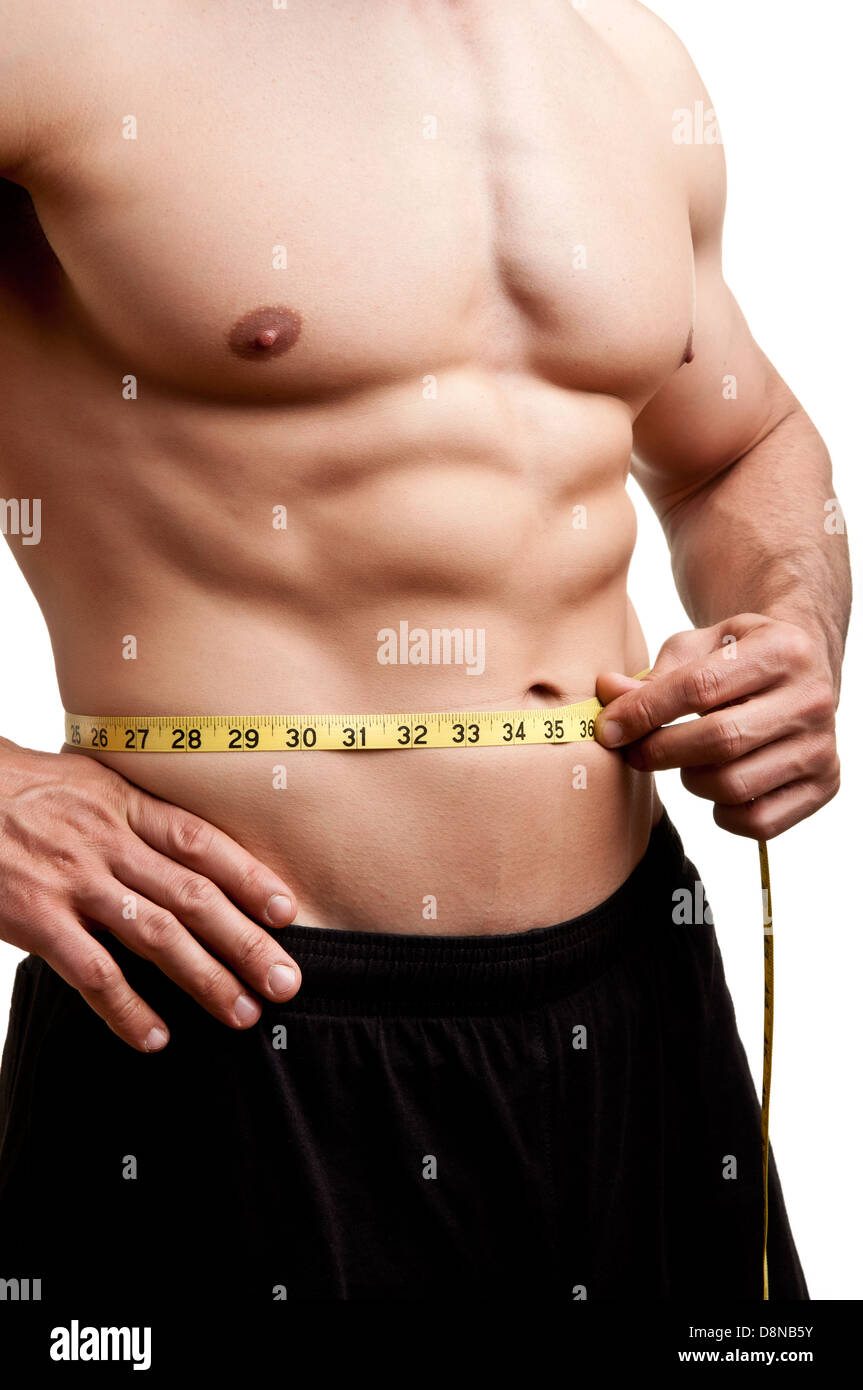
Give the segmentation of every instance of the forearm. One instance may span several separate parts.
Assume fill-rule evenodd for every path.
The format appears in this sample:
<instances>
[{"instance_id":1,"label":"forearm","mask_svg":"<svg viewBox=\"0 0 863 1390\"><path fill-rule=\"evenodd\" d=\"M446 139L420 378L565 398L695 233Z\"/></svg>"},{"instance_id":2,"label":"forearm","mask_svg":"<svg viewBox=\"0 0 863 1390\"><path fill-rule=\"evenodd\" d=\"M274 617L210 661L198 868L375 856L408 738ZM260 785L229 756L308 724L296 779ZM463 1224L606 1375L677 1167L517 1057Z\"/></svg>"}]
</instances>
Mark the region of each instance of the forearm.
<instances>
[{"instance_id":1,"label":"forearm","mask_svg":"<svg viewBox=\"0 0 863 1390\"><path fill-rule=\"evenodd\" d=\"M694 626L705 627L740 612L754 612L797 624L824 646L838 700L841 666L851 604L851 583L847 540L833 489L831 461L826 446L806 413L799 406L756 446L702 488L677 503L663 519L678 591Z\"/></svg>"}]
</instances>

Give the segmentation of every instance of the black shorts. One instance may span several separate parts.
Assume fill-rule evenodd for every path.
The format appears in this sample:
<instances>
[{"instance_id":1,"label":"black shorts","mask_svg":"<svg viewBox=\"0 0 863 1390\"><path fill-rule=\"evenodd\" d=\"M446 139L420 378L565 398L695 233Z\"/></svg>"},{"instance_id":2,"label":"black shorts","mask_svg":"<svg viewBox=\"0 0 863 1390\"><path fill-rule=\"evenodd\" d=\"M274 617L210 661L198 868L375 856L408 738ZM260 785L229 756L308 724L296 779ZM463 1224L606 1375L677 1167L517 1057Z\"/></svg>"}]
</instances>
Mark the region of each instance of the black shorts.
<instances>
[{"instance_id":1,"label":"black shorts","mask_svg":"<svg viewBox=\"0 0 863 1390\"><path fill-rule=\"evenodd\" d=\"M277 1299L628 1299L761 1299L761 1171L759 1103L737 1030L712 925L677 925L671 917L682 888L701 900L697 874L666 815L634 873L603 905L560 925L516 934L456 937L344 932L296 926L276 933L304 970L302 991L287 1005L265 1004L257 1026L238 1033L215 1021L150 964L113 942L111 948L134 987L163 1015L173 1034L163 1054L139 1055L113 1035L73 990L36 956L18 966L0 1085L0 1275L42 1280L42 1297L92 1312L116 1288L167 1303L190 1293L268 1302ZM772 1299L808 1298L775 1170L771 1173L769 1237Z\"/></svg>"}]
</instances>

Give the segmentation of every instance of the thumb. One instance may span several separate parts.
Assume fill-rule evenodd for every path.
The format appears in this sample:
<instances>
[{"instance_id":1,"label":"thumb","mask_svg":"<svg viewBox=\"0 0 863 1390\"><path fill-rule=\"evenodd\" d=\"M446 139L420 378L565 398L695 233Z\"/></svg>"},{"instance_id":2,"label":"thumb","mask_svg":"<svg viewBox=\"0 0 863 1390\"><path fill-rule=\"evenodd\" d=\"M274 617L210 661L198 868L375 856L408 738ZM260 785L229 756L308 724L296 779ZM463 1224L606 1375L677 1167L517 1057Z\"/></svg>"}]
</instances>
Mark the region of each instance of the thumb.
<instances>
[{"instance_id":1,"label":"thumb","mask_svg":"<svg viewBox=\"0 0 863 1390\"><path fill-rule=\"evenodd\" d=\"M596 683L596 695L602 705L606 705L623 694L638 688L643 683L639 679L627 676L617 672L603 672L598 675Z\"/></svg>"}]
</instances>

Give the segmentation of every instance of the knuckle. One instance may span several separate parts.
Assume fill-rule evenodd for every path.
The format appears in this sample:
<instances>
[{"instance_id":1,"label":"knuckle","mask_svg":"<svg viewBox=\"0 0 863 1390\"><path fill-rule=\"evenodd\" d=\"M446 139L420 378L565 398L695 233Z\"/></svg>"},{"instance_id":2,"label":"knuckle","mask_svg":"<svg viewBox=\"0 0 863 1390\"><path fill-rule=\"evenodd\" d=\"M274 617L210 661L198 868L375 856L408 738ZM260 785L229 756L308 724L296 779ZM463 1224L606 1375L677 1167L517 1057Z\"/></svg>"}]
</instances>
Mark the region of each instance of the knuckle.
<instances>
[{"instance_id":1,"label":"knuckle","mask_svg":"<svg viewBox=\"0 0 863 1390\"><path fill-rule=\"evenodd\" d=\"M840 762L834 746L827 750L819 763L817 780L820 791L825 801L832 800L839 790L841 785L841 767Z\"/></svg>"},{"instance_id":2,"label":"knuckle","mask_svg":"<svg viewBox=\"0 0 863 1390\"><path fill-rule=\"evenodd\" d=\"M809 720L824 724L832 723L835 717L835 706L832 688L825 679L815 684L810 692L806 706L806 710Z\"/></svg>"},{"instance_id":3,"label":"knuckle","mask_svg":"<svg viewBox=\"0 0 863 1390\"><path fill-rule=\"evenodd\" d=\"M813 741L804 767L800 769L798 775L803 775L804 770L813 769L826 779L833 775L838 767L838 760L835 739L829 735ZM804 762L802 758L795 762Z\"/></svg>"},{"instance_id":4,"label":"knuckle","mask_svg":"<svg viewBox=\"0 0 863 1390\"><path fill-rule=\"evenodd\" d=\"M181 879L177 887L176 895L181 911L193 914L213 908L218 893L211 881L202 876L193 874L185 876Z\"/></svg>"},{"instance_id":5,"label":"knuckle","mask_svg":"<svg viewBox=\"0 0 863 1390\"><path fill-rule=\"evenodd\" d=\"M712 738L712 746L714 754L714 761L721 762L730 762L740 754L743 744L743 737L740 727L734 719L726 718L717 723Z\"/></svg>"},{"instance_id":6,"label":"knuckle","mask_svg":"<svg viewBox=\"0 0 863 1390\"><path fill-rule=\"evenodd\" d=\"M211 961L207 966L202 969L195 982L195 992L200 1000L208 1007L215 1006L222 1008L227 1006L229 991L229 978L223 968L215 961Z\"/></svg>"},{"instance_id":7,"label":"knuckle","mask_svg":"<svg viewBox=\"0 0 863 1390\"><path fill-rule=\"evenodd\" d=\"M265 933L250 928L239 933L232 946L231 955L236 966L242 974L247 966L259 964L262 956L265 941L270 951L273 944Z\"/></svg>"},{"instance_id":8,"label":"knuckle","mask_svg":"<svg viewBox=\"0 0 863 1390\"><path fill-rule=\"evenodd\" d=\"M169 826L169 838L172 851L182 857L191 857L202 858L206 856L212 845L214 837L214 829L205 821L196 816L183 814L172 817Z\"/></svg>"},{"instance_id":9,"label":"knuckle","mask_svg":"<svg viewBox=\"0 0 863 1390\"><path fill-rule=\"evenodd\" d=\"M109 955L97 951L83 958L76 969L76 986L80 992L100 994L109 991L117 982L121 973L116 963Z\"/></svg>"},{"instance_id":10,"label":"knuckle","mask_svg":"<svg viewBox=\"0 0 863 1390\"><path fill-rule=\"evenodd\" d=\"M715 823L737 835L764 840L772 839L776 829L776 822L768 809L758 801L746 805L732 806L722 803L715 803L713 812Z\"/></svg>"},{"instance_id":11,"label":"knuckle","mask_svg":"<svg viewBox=\"0 0 863 1390\"><path fill-rule=\"evenodd\" d=\"M239 875L238 884L239 890L242 895L251 898L263 897L265 888L264 879L264 873L260 865L256 861L252 862L244 866Z\"/></svg>"},{"instance_id":12,"label":"knuckle","mask_svg":"<svg viewBox=\"0 0 863 1390\"><path fill-rule=\"evenodd\" d=\"M715 668L709 665L697 665L682 673L681 679L683 696L686 702L696 709L707 708L721 702L722 680Z\"/></svg>"},{"instance_id":13,"label":"knuckle","mask_svg":"<svg viewBox=\"0 0 863 1390\"><path fill-rule=\"evenodd\" d=\"M155 951L162 951L180 929L180 925L175 917L168 911L158 910L147 914L139 923L140 934L148 947Z\"/></svg>"},{"instance_id":14,"label":"knuckle","mask_svg":"<svg viewBox=\"0 0 863 1390\"><path fill-rule=\"evenodd\" d=\"M139 1015L142 1005L140 1000L131 991L110 1009L110 1023L113 1029L123 1031Z\"/></svg>"},{"instance_id":15,"label":"knuckle","mask_svg":"<svg viewBox=\"0 0 863 1390\"><path fill-rule=\"evenodd\" d=\"M651 728L653 723L650 705L650 700L645 687L631 693L630 701L625 707L625 714L621 722L626 730Z\"/></svg>"},{"instance_id":16,"label":"knuckle","mask_svg":"<svg viewBox=\"0 0 863 1390\"><path fill-rule=\"evenodd\" d=\"M719 783L722 794L721 799L731 804L738 805L746 804L752 800L753 794L748 776L741 770L736 768L727 770L720 778Z\"/></svg>"},{"instance_id":17,"label":"knuckle","mask_svg":"<svg viewBox=\"0 0 863 1390\"><path fill-rule=\"evenodd\" d=\"M813 660L815 652L815 642L803 629L789 624L783 634L782 647L785 660L788 665L799 668L807 665Z\"/></svg>"},{"instance_id":18,"label":"knuckle","mask_svg":"<svg viewBox=\"0 0 863 1390\"><path fill-rule=\"evenodd\" d=\"M821 809L835 798L839 789L837 785L828 785L823 783L819 785L817 798L813 807L813 811Z\"/></svg>"}]
</instances>

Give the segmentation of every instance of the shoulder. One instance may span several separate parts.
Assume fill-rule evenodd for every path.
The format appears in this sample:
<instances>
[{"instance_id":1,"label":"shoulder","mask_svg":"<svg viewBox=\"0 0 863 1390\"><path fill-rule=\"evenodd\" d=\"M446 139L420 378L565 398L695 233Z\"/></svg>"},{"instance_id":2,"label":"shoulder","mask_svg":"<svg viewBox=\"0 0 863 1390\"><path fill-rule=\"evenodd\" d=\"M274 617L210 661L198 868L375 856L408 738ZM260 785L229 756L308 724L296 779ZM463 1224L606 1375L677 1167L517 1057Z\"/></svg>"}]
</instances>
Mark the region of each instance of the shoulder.
<instances>
[{"instance_id":1,"label":"shoulder","mask_svg":"<svg viewBox=\"0 0 863 1390\"><path fill-rule=\"evenodd\" d=\"M687 186L693 239L702 243L721 232L726 196L726 165L718 115L691 53L673 29L639 0L583 0L578 12L626 68L641 89L655 116L658 139L665 140Z\"/></svg>"},{"instance_id":2,"label":"shoulder","mask_svg":"<svg viewBox=\"0 0 863 1390\"><path fill-rule=\"evenodd\" d=\"M683 42L665 21L638 0L579 0L575 7L586 23L634 70L653 73L660 82L674 77L685 80L697 75L694 62Z\"/></svg>"}]
</instances>

